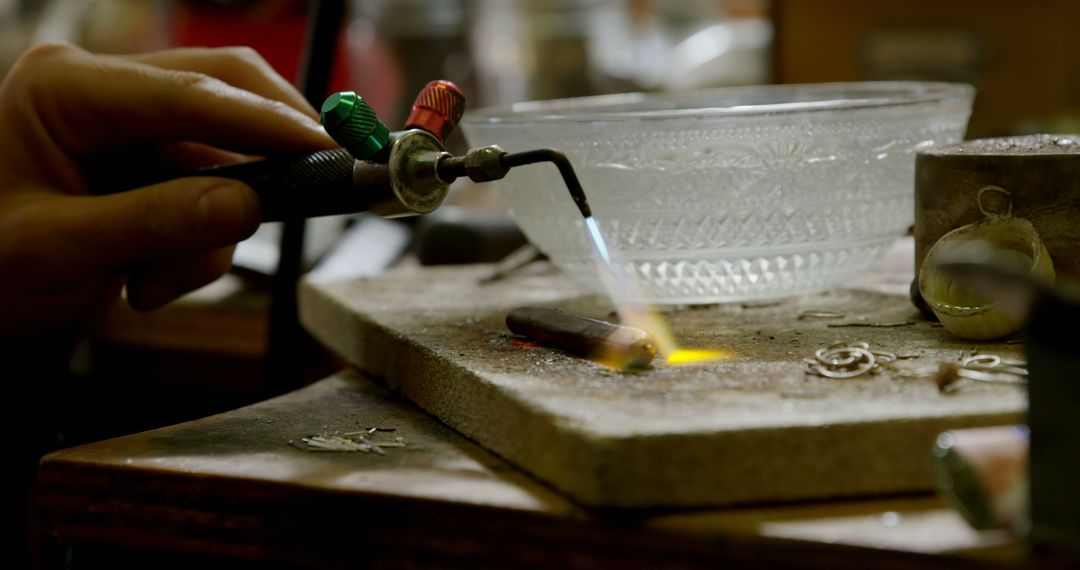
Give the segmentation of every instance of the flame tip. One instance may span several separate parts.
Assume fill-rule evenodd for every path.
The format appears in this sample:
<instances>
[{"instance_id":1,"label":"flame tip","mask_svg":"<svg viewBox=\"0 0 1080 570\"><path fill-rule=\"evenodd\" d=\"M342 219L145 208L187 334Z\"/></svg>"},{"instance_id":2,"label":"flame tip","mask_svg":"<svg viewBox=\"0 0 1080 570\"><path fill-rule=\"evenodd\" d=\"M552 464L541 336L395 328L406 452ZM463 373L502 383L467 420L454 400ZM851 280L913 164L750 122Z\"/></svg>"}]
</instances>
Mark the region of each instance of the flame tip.
<instances>
[{"instance_id":1,"label":"flame tip","mask_svg":"<svg viewBox=\"0 0 1080 570\"><path fill-rule=\"evenodd\" d=\"M719 360L725 360L731 357L731 353L725 350L709 349L676 349L666 356L666 361L668 365L682 365L708 362Z\"/></svg>"}]
</instances>

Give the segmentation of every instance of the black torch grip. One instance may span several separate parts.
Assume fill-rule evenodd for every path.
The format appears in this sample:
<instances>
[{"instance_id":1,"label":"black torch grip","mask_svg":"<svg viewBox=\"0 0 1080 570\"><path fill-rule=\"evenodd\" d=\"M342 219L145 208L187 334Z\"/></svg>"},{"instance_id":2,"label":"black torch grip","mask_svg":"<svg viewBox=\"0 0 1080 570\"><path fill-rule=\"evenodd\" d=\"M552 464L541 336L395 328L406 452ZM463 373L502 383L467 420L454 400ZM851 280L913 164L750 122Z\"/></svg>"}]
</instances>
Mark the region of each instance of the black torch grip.
<instances>
[{"instance_id":1,"label":"black torch grip","mask_svg":"<svg viewBox=\"0 0 1080 570\"><path fill-rule=\"evenodd\" d=\"M372 161L355 159L345 148L321 151L303 155L277 156L253 162L211 167L193 171L165 173L156 171L147 178L145 171L135 168L117 168L105 162L87 172L87 182L92 194L106 194L138 188L182 177L211 176L230 178L246 183L254 189L260 201L262 221L283 221L370 211L383 217L399 217L429 213L440 205L447 193L449 183L440 177L436 167L447 154L439 141L425 131L414 129L394 134L392 145Z\"/></svg>"},{"instance_id":2,"label":"black torch grip","mask_svg":"<svg viewBox=\"0 0 1080 570\"><path fill-rule=\"evenodd\" d=\"M217 176L235 179L250 185L259 197L263 221L279 221L358 212L368 209L372 197L360 187L369 184L378 187L389 186L389 174L386 165L364 162L354 169L355 158L345 149L340 148L297 156L272 158L249 163L206 168L191 174L203 176Z\"/></svg>"}]
</instances>

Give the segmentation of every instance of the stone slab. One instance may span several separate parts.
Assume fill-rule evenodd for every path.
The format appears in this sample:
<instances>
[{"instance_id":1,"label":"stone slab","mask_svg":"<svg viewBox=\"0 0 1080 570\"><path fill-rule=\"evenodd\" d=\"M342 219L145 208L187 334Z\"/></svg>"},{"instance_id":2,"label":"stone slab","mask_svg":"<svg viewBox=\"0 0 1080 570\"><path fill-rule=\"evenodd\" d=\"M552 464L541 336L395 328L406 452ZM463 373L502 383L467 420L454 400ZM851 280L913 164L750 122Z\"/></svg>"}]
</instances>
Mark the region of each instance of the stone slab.
<instances>
[{"instance_id":1,"label":"stone slab","mask_svg":"<svg viewBox=\"0 0 1080 570\"><path fill-rule=\"evenodd\" d=\"M970 385L953 395L940 395L931 377L939 363L973 350L1021 357L1022 344L959 341L934 324L921 319L901 292L911 280L910 240L902 274L881 272L859 286L767 304L690 307L666 313L675 336L688 348L723 348L735 354L730 360L676 367L659 362L642 373L623 373L549 348L519 346L502 324L507 310L524 305L549 306L604 319L611 307L549 265L536 264L502 281L482 286L478 280L492 269L488 266L405 268L374 278L302 284L301 321L323 343L462 433L585 505L612 507L719 505L928 491L933 488L928 450L938 433L950 428L1021 422L1027 399L1023 391L1007 386ZM806 374L802 359L831 342L856 340L906 356L893 370L856 380L830 380ZM836 310L847 316L839 320L798 319L808 309ZM915 324L893 328L829 327L838 323L879 323L911 320Z\"/></svg>"}]
</instances>

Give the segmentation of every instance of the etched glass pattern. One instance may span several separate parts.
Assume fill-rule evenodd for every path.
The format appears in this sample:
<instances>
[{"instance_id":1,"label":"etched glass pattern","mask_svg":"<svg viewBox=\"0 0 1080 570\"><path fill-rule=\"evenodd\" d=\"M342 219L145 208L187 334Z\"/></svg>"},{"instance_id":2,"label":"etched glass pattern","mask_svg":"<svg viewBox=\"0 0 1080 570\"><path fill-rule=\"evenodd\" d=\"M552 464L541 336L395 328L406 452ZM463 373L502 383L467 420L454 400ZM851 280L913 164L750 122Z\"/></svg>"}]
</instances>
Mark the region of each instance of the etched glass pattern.
<instances>
[{"instance_id":1,"label":"etched glass pattern","mask_svg":"<svg viewBox=\"0 0 1080 570\"><path fill-rule=\"evenodd\" d=\"M865 269L913 223L914 155L920 150L961 140L969 117L973 90L963 85L907 83L863 83L721 89L678 95L601 97L528 104L466 115L463 128L471 146L496 144L510 152L549 147L566 153L578 173L596 218L649 298L661 304L709 303L773 298L824 290L846 282ZM553 165L518 167L493 187L525 234L563 270L600 292L601 288L580 217Z\"/></svg>"}]
</instances>

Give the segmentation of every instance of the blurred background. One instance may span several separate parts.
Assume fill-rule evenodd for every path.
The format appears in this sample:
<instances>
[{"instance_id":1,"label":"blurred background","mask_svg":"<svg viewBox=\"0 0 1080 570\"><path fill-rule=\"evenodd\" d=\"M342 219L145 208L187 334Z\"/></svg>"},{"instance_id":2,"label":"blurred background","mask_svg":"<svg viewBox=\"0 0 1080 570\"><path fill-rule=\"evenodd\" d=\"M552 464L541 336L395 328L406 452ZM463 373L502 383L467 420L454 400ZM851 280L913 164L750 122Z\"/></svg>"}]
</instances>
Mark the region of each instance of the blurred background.
<instances>
[{"instance_id":1,"label":"blurred background","mask_svg":"<svg viewBox=\"0 0 1080 570\"><path fill-rule=\"evenodd\" d=\"M348 2L336 41L329 91L355 90L368 100L391 130L400 126L418 89L434 78L450 79L463 88L472 108L534 100L633 91L668 91L751 84L910 79L966 82L979 89L968 138L1043 132L1080 132L1080 2L1068 0L916 0L868 2L855 0L357 0ZM59 446L154 427L232 408L310 381L345 365L303 338L277 346L270 342L271 281L279 262L280 226L268 224L238 249L234 274L161 310L141 315L120 303L78 351L68 389L72 402L58 414L67 419L56 435ZM295 79L301 68L309 5L301 0L0 0L0 71L5 72L26 47L37 41L65 40L100 53L131 53L180 46L251 45L286 78ZM458 183L447 206L423 219L403 223L366 216L321 219L307 223L303 268L314 279L373 274L393 265L494 262L525 243L484 187ZM276 378L267 363L273 354L299 363L289 378ZM465 142L456 134L450 150L464 150Z\"/></svg>"}]
</instances>

